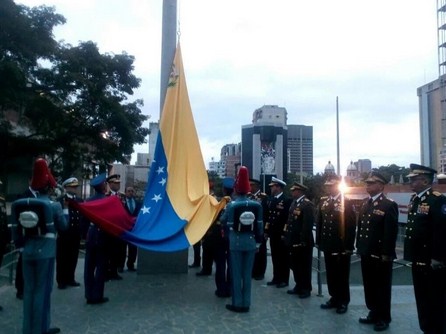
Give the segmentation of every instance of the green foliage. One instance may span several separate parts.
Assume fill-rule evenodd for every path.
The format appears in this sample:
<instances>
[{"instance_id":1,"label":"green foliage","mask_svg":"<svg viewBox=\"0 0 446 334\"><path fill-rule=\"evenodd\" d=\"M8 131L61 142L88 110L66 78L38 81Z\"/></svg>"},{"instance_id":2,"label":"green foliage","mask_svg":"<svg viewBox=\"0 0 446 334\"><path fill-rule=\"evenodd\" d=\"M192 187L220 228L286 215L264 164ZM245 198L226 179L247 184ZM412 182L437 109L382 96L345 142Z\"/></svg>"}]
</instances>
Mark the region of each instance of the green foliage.
<instances>
[{"instance_id":1,"label":"green foliage","mask_svg":"<svg viewBox=\"0 0 446 334\"><path fill-rule=\"evenodd\" d=\"M108 163L116 161L127 163L133 150L133 145L144 143L149 130L141 125L148 118L141 113L142 100L127 101L140 84L140 79L133 74L134 66L134 57L127 54L101 54L96 44L90 41L82 42L75 46L56 42L53 37L53 27L66 22L62 15L55 13L55 8L44 6L30 8L15 4L10 0L0 2L0 138L7 143L6 148L1 154L2 161L7 161L16 156L35 156L44 154L51 157L51 166L56 173L64 177L86 173L96 165L106 168ZM7 172L8 167L6 163L0 174ZM23 127L17 132L17 124Z\"/></svg>"}]
</instances>

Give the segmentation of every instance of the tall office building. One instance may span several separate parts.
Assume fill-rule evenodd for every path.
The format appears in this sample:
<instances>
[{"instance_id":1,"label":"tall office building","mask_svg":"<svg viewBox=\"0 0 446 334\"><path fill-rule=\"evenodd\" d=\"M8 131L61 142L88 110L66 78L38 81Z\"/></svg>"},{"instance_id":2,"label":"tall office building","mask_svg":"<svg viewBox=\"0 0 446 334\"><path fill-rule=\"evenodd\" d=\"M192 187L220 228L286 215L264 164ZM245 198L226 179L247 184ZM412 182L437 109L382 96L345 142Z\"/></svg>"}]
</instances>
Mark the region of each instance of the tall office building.
<instances>
[{"instance_id":1,"label":"tall office building","mask_svg":"<svg viewBox=\"0 0 446 334\"><path fill-rule=\"evenodd\" d=\"M428 165L442 173L446 173L446 74L446 0L437 0L437 21L438 27L437 31L438 51L438 64L439 78L418 88L417 93L419 100L420 136L421 152L421 164Z\"/></svg>"},{"instance_id":2,"label":"tall office building","mask_svg":"<svg viewBox=\"0 0 446 334\"><path fill-rule=\"evenodd\" d=\"M271 179L273 175L281 179L285 179L287 172L287 132L286 121L287 113L286 109L275 105L265 105L253 112L253 124L242 126L242 155L241 164L249 168L251 177L261 180L264 187Z\"/></svg>"},{"instance_id":3,"label":"tall office building","mask_svg":"<svg viewBox=\"0 0 446 334\"><path fill-rule=\"evenodd\" d=\"M288 168L288 172L299 174L302 172L302 176L313 175L313 126L297 125L288 125L287 140Z\"/></svg>"},{"instance_id":4,"label":"tall office building","mask_svg":"<svg viewBox=\"0 0 446 334\"><path fill-rule=\"evenodd\" d=\"M225 166L225 177L236 177L237 167L241 162L241 143L237 144L227 144L222 147L220 157L220 161L224 162Z\"/></svg>"}]
</instances>

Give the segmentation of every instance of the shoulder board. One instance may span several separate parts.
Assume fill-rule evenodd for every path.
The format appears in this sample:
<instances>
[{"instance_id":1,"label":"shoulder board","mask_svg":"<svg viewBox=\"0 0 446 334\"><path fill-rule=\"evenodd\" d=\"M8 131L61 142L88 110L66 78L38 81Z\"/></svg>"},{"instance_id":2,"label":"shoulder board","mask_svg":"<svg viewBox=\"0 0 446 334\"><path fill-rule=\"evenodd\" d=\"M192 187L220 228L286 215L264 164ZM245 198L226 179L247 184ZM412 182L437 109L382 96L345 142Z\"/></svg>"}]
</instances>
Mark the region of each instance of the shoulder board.
<instances>
[{"instance_id":1,"label":"shoulder board","mask_svg":"<svg viewBox=\"0 0 446 334\"><path fill-rule=\"evenodd\" d=\"M441 194L443 193L441 193L437 191L433 191L432 193L433 195L438 197L443 195Z\"/></svg>"},{"instance_id":2,"label":"shoulder board","mask_svg":"<svg viewBox=\"0 0 446 334\"><path fill-rule=\"evenodd\" d=\"M324 196L319 199L324 200L328 199L328 196Z\"/></svg>"},{"instance_id":3,"label":"shoulder board","mask_svg":"<svg viewBox=\"0 0 446 334\"><path fill-rule=\"evenodd\" d=\"M311 202L308 198L304 198L304 201L307 202Z\"/></svg>"}]
</instances>

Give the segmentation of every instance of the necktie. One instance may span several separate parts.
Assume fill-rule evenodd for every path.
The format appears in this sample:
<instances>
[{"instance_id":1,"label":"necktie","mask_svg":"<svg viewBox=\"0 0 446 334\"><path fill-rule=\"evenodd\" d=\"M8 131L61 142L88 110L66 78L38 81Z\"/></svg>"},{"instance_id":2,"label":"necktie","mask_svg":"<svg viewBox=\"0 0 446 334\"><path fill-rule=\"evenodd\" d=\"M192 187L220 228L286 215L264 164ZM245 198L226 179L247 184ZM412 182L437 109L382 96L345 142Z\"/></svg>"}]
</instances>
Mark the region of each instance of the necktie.
<instances>
[{"instance_id":1,"label":"necktie","mask_svg":"<svg viewBox=\"0 0 446 334\"><path fill-rule=\"evenodd\" d=\"M128 200L129 209L132 214L133 212L135 207L133 198L132 198Z\"/></svg>"}]
</instances>

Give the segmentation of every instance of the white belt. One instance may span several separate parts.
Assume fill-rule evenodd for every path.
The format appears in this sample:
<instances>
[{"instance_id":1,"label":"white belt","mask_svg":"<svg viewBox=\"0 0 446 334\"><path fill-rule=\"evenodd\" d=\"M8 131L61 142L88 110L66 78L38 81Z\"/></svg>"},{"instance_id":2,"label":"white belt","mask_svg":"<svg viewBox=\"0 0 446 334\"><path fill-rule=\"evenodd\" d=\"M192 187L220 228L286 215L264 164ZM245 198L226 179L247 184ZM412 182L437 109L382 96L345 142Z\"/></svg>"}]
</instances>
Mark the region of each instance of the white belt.
<instances>
[{"instance_id":1,"label":"white belt","mask_svg":"<svg viewBox=\"0 0 446 334\"><path fill-rule=\"evenodd\" d=\"M53 239L56 238L56 234L54 233L47 233L43 235L42 236L42 237L47 238Z\"/></svg>"}]
</instances>

